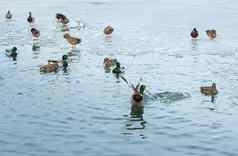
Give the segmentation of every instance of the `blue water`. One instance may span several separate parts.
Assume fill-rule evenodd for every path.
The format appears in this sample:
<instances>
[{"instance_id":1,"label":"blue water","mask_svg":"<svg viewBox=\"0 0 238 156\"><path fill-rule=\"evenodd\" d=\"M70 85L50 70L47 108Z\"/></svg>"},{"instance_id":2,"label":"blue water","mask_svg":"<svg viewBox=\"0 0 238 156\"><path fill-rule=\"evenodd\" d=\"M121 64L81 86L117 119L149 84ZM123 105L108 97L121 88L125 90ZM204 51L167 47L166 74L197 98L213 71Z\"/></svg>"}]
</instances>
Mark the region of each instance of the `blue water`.
<instances>
[{"instance_id":1,"label":"blue water","mask_svg":"<svg viewBox=\"0 0 238 156\"><path fill-rule=\"evenodd\" d=\"M238 58L237 49L238 36L236 32L238 25L238 2L230 0L217 0L213 1L203 0L198 1L180 0L152 0L148 1L140 0L106 0L102 1L94 0L40 0L20 0L0 0L0 93L0 156L74 156L78 155L89 156L99 155L108 156L146 156L150 155L203 156L238 156L238 131L235 125L238 123L238 98L237 93L238 89ZM123 80L117 80L111 73L105 73L102 63L104 58L109 56L118 59L125 68L125 76L130 82L137 83L141 77L148 87L148 91L159 98L155 99L150 96L146 97L143 107L133 108L130 101L132 91ZM71 27L75 27L80 20L86 26L80 30L76 28L70 30L71 35L82 38L82 44L72 51L63 37L63 33L58 28L54 17L57 12L65 13L71 19ZM60 70L56 73L40 74L39 69L40 65L46 64L48 59L60 59L63 54L68 54L70 52L72 61L66 74ZM32 51L32 41L29 25L26 21L28 11L32 11L33 15L36 19L35 25L41 32L40 43L41 47L39 51ZM200 86L209 85L215 81L219 92L213 104L210 98L200 94ZM5 56L4 50L13 46L18 46L18 58L16 62ZM115 30L111 38L104 38L103 29L108 24L112 25ZM218 35L215 40L209 40L205 33L205 29L217 29ZM199 40L191 41L189 34L193 27L197 27L200 33ZM13 20L7 21L3 18L8 9L13 12ZM137 110L140 115L136 118L132 118L133 110Z\"/></svg>"}]
</instances>

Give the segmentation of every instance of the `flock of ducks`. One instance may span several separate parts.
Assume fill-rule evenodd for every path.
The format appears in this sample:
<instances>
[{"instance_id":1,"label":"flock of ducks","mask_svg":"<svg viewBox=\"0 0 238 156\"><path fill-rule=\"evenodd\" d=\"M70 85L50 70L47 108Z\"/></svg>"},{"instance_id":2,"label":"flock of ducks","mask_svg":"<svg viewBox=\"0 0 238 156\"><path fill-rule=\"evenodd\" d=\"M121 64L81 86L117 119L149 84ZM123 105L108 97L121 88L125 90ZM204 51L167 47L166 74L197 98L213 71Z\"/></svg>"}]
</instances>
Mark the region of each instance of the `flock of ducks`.
<instances>
[{"instance_id":1,"label":"flock of ducks","mask_svg":"<svg viewBox=\"0 0 238 156\"><path fill-rule=\"evenodd\" d=\"M124 68L123 68L118 60L106 57L103 62L104 67L105 71L110 72L111 72L116 75L117 78L121 78L123 80L132 88L133 92L132 97L131 95L132 103L135 104L141 104L143 101L146 89L145 85L140 83L135 86L133 84L129 83L127 79L122 75L124 72ZM66 71L69 63L69 59L68 55L63 55L61 60L48 60L48 64L44 65L40 67L40 71L44 73L57 72L57 71L61 66L65 72ZM212 98L212 103L214 100L214 96L218 94L218 91L214 82L211 86L204 86L200 87L200 92L203 94L207 96L211 96ZM65 33L63 36L66 41L70 44L71 48L75 48L76 46L77 45L81 43L81 39L76 37L71 36L69 33ZM56 15L56 19L58 23L62 24L63 27L67 26L67 25L70 21L64 14L58 13ZM11 49L7 49L6 51L6 55L11 58L15 61L17 57L17 49L18 48L14 47ZM33 41L35 40L37 41L40 36L40 31L36 28L32 27L31 30ZM213 30L206 30L206 32L207 36L211 39L215 39L217 35L216 30L212 29ZM113 27L109 25L109 26L105 27L103 31L105 35L111 35L114 31ZM190 35L194 39L196 39L199 35L199 33L196 28L193 28L193 29ZM35 18L33 17L31 12L30 11L27 20L29 24L31 24L35 22ZM5 17L7 19L11 19L13 16L10 11L8 11ZM68 27L67 29L62 30L64 31L68 31Z\"/></svg>"}]
</instances>

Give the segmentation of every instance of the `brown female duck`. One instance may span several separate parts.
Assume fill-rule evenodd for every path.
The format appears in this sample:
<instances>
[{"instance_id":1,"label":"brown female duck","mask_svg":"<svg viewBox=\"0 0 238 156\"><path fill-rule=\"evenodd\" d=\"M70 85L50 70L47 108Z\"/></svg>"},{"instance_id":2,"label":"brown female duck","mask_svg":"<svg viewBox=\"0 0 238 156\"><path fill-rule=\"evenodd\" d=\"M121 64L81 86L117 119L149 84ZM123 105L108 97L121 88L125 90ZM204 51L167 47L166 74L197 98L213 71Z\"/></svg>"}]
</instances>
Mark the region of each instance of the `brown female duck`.
<instances>
[{"instance_id":1,"label":"brown female duck","mask_svg":"<svg viewBox=\"0 0 238 156\"><path fill-rule=\"evenodd\" d=\"M81 39L79 38L74 37L70 36L67 32L65 35L64 33L64 37L71 46L72 48L76 47L77 44L81 43Z\"/></svg>"},{"instance_id":2,"label":"brown female duck","mask_svg":"<svg viewBox=\"0 0 238 156\"><path fill-rule=\"evenodd\" d=\"M206 30L207 36L211 39L212 39L216 38L217 34L216 35L216 30L212 29L210 30Z\"/></svg>"},{"instance_id":3,"label":"brown female duck","mask_svg":"<svg viewBox=\"0 0 238 156\"><path fill-rule=\"evenodd\" d=\"M105 27L104 32L104 34L108 35L112 34L113 30L114 31L113 27L109 25L110 26Z\"/></svg>"},{"instance_id":4,"label":"brown female duck","mask_svg":"<svg viewBox=\"0 0 238 156\"><path fill-rule=\"evenodd\" d=\"M200 92L203 94L207 96L213 96L218 94L218 90L217 90L215 82L214 84L213 82L212 86L204 86L200 87Z\"/></svg>"}]
</instances>

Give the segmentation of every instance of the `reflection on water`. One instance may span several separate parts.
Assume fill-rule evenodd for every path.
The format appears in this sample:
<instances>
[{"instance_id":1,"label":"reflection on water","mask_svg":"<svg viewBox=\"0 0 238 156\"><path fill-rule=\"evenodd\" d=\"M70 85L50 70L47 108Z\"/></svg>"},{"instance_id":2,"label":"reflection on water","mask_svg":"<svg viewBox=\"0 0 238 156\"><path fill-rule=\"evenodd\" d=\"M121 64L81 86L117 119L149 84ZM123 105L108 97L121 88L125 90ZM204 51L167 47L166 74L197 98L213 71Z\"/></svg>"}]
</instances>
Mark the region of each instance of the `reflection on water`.
<instances>
[{"instance_id":1,"label":"reflection on water","mask_svg":"<svg viewBox=\"0 0 238 156\"><path fill-rule=\"evenodd\" d=\"M143 118L144 112L144 108L143 104L139 103L138 104L132 103L131 106L130 118L129 121L126 126L127 126L127 129L130 130L145 129L146 125L146 123Z\"/></svg>"},{"instance_id":2,"label":"reflection on water","mask_svg":"<svg viewBox=\"0 0 238 156\"><path fill-rule=\"evenodd\" d=\"M167 92L156 93L155 96L158 97L159 100L163 103L170 103L186 99L186 98L190 98L190 94L189 93L185 93L173 92L165 91Z\"/></svg>"}]
</instances>

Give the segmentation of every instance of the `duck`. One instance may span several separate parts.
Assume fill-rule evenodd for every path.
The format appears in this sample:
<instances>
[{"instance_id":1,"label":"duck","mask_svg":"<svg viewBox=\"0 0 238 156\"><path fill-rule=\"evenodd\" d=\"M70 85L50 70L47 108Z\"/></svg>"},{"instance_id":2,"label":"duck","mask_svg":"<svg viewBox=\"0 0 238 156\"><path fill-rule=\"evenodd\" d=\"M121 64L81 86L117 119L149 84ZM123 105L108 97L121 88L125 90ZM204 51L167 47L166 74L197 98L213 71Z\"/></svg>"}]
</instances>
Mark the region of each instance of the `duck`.
<instances>
[{"instance_id":1,"label":"duck","mask_svg":"<svg viewBox=\"0 0 238 156\"><path fill-rule=\"evenodd\" d=\"M79 38L74 37L70 36L67 32L65 35L64 33L64 37L67 41L72 47L72 48L76 47L77 44L81 43L81 39Z\"/></svg>"},{"instance_id":2,"label":"duck","mask_svg":"<svg viewBox=\"0 0 238 156\"><path fill-rule=\"evenodd\" d=\"M104 67L109 68L110 68L116 65L117 61L116 59L112 59L107 57L105 59L104 57L103 65L104 63Z\"/></svg>"},{"instance_id":3,"label":"duck","mask_svg":"<svg viewBox=\"0 0 238 156\"><path fill-rule=\"evenodd\" d=\"M208 96L214 96L218 94L218 91L216 87L216 83L212 83L212 86L204 86L200 87L200 92L205 95Z\"/></svg>"},{"instance_id":4,"label":"duck","mask_svg":"<svg viewBox=\"0 0 238 156\"><path fill-rule=\"evenodd\" d=\"M64 15L60 13L57 13L56 16L57 21L60 23L64 24L65 25L69 23L69 19Z\"/></svg>"},{"instance_id":5,"label":"duck","mask_svg":"<svg viewBox=\"0 0 238 156\"><path fill-rule=\"evenodd\" d=\"M5 17L7 18L5 19L11 19L12 17L12 15L10 11L8 9L8 11Z\"/></svg>"},{"instance_id":6,"label":"duck","mask_svg":"<svg viewBox=\"0 0 238 156\"><path fill-rule=\"evenodd\" d=\"M114 31L113 27L109 25L110 26L105 27L104 32L105 35L109 35L112 34L113 30Z\"/></svg>"},{"instance_id":7,"label":"duck","mask_svg":"<svg viewBox=\"0 0 238 156\"><path fill-rule=\"evenodd\" d=\"M216 35L216 30L212 29L210 30L206 30L207 36L211 39L212 39L216 38L217 34Z\"/></svg>"},{"instance_id":8,"label":"duck","mask_svg":"<svg viewBox=\"0 0 238 156\"><path fill-rule=\"evenodd\" d=\"M118 75L124 72L122 70L119 62L116 62L116 66L112 71L113 74L117 74Z\"/></svg>"},{"instance_id":9,"label":"duck","mask_svg":"<svg viewBox=\"0 0 238 156\"><path fill-rule=\"evenodd\" d=\"M191 35L192 38L196 38L200 35L199 34L196 28L193 28L193 29L190 35Z\"/></svg>"},{"instance_id":10,"label":"duck","mask_svg":"<svg viewBox=\"0 0 238 156\"><path fill-rule=\"evenodd\" d=\"M29 15L27 19L27 20L30 24L33 23L34 23L34 17L32 17L32 13L30 12L29 11Z\"/></svg>"},{"instance_id":11,"label":"duck","mask_svg":"<svg viewBox=\"0 0 238 156\"><path fill-rule=\"evenodd\" d=\"M35 28L32 28L31 31L33 37L38 38L40 37L40 31Z\"/></svg>"},{"instance_id":12,"label":"duck","mask_svg":"<svg viewBox=\"0 0 238 156\"><path fill-rule=\"evenodd\" d=\"M63 69L66 70L68 66L68 60L69 62L68 57L68 55L63 55L62 58L62 60L48 60L48 64L53 63L62 64Z\"/></svg>"},{"instance_id":13,"label":"duck","mask_svg":"<svg viewBox=\"0 0 238 156\"><path fill-rule=\"evenodd\" d=\"M142 102L143 101L143 97L146 87L145 85L139 83L135 88L132 84L132 87L134 91L133 95L132 96L132 100L133 104L137 104Z\"/></svg>"},{"instance_id":14,"label":"duck","mask_svg":"<svg viewBox=\"0 0 238 156\"><path fill-rule=\"evenodd\" d=\"M57 71L59 67L58 63L56 62L47 62L49 63L40 67L40 72L47 73L53 72L57 72Z\"/></svg>"},{"instance_id":15,"label":"duck","mask_svg":"<svg viewBox=\"0 0 238 156\"><path fill-rule=\"evenodd\" d=\"M11 49L7 49L5 54L9 57L10 57L15 61L17 57L17 49L18 48L14 47Z\"/></svg>"}]
</instances>

